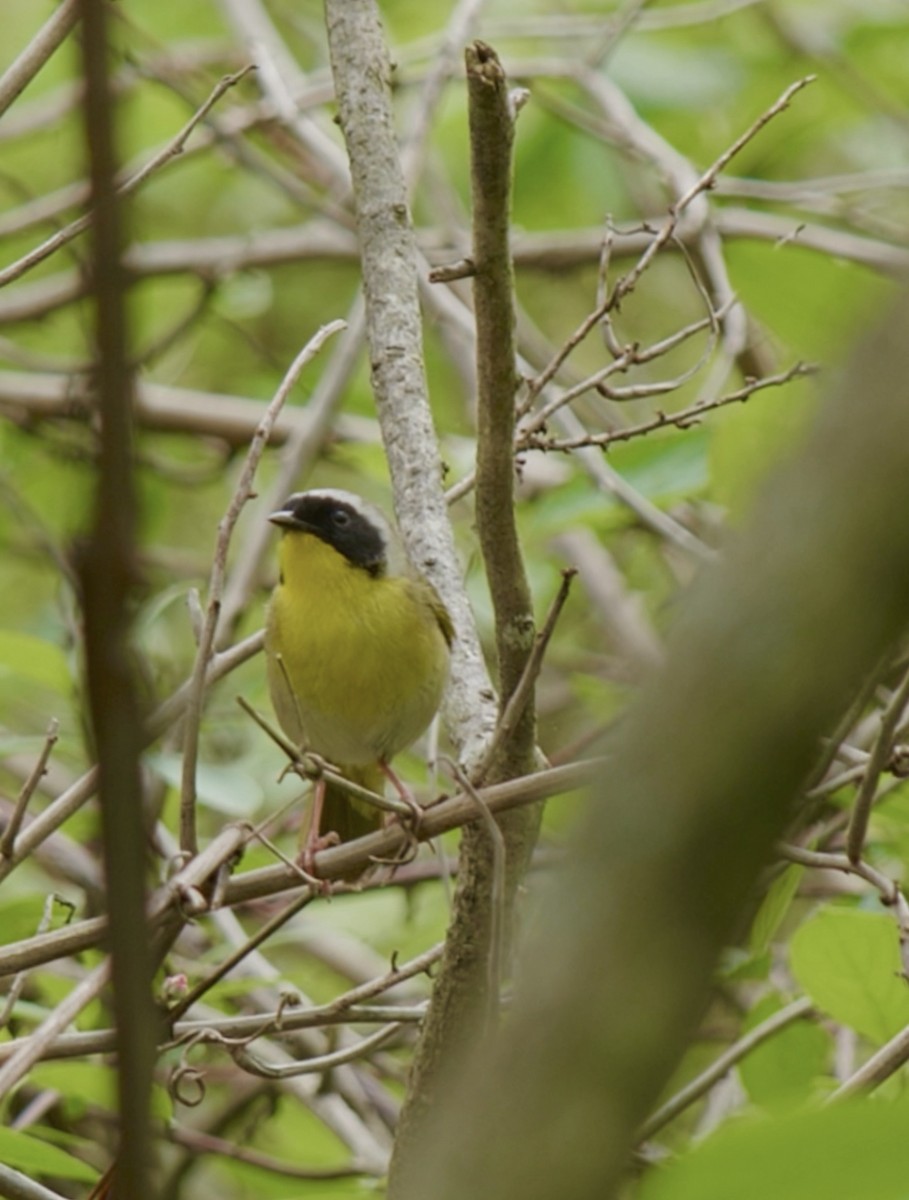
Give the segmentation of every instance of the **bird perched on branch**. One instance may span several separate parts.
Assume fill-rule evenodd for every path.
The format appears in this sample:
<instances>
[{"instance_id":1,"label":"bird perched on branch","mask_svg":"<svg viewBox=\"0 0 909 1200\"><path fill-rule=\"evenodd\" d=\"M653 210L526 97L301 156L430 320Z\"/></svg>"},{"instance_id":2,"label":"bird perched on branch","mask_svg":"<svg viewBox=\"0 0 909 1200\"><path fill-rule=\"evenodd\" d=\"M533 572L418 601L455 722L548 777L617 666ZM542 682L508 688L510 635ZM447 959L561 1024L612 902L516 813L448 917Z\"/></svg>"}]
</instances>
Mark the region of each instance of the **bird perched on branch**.
<instances>
[{"instance_id":1,"label":"bird perched on branch","mask_svg":"<svg viewBox=\"0 0 909 1200\"><path fill-rule=\"evenodd\" d=\"M342 490L322 489L293 494L269 519L283 530L279 550L280 577L269 607L265 642L269 686L273 705L283 730L296 745L329 761L346 779L381 794L386 777L409 804L416 803L391 769L391 759L427 729L439 706L448 675L450 648L454 635L451 619L437 592L409 563L393 529L380 511L357 495ZM303 865L311 870L314 853L334 842L360 836L380 826L378 809L345 793L339 786L322 779L317 781L302 857Z\"/></svg>"}]
</instances>

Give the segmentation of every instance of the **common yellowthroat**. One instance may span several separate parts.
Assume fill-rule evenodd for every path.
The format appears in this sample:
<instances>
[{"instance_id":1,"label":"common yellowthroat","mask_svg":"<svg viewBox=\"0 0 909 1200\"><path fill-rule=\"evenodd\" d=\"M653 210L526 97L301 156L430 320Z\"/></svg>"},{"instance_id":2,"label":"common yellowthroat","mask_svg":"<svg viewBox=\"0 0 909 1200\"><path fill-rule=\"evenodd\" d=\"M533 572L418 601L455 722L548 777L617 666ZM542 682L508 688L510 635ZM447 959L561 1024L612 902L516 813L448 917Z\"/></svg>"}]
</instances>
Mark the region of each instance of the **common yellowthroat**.
<instances>
[{"instance_id":1,"label":"common yellowthroat","mask_svg":"<svg viewBox=\"0 0 909 1200\"><path fill-rule=\"evenodd\" d=\"M391 759L424 732L439 707L447 678L454 630L447 610L434 588L413 569L384 514L357 495L343 490L323 489L293 494L269 519L282 529L279 554L280 577L269 606L265 644L270 695L280 724L293 743L326 759L351 781L381 793L386 777L406 799L409 795L390 767ZM320 779L316 786L302 863L310 868L315 851L337 840L347 840L380 827L379 811Z\"/></svg>"}]
</instances>

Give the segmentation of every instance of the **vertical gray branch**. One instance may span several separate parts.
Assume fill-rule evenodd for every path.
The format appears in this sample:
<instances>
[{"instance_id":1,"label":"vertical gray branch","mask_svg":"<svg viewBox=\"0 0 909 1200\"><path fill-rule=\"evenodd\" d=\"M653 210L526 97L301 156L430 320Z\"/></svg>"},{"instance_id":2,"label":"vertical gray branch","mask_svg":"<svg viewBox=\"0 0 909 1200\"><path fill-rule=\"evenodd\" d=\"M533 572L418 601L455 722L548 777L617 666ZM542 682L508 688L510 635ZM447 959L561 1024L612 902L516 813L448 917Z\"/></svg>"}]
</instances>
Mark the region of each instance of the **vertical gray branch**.
<instances>
[{"instance_id":1,"label":"vertical gray branch","mask_svg":"<svg viewBox=\"0 0 909 1200\"><path fill-rule=\"evenodd\" d=\"M392 71L375 0L326 0L326 18L340 122L349 154L361 255L372 385L393 486L396 516L413 563L436 585L451 612L457 635L453 650L452 680L446 701L447 724L466 762L478 758L494 720L489 682L460 571L442 488L442 465L430 409L423 361L416 246L393 121L389 84Z\"/></svg>"}]
</instances>

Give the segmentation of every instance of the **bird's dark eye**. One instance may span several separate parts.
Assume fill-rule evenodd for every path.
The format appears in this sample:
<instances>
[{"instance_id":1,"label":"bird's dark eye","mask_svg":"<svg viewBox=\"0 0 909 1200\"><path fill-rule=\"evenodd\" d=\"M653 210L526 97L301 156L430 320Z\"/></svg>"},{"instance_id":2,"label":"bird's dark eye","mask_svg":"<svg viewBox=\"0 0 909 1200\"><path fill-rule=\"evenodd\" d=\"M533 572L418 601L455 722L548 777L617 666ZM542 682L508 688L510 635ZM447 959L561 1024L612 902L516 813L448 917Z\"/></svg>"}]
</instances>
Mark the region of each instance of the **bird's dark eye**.
<instances>
[{"instance_id":1,"label":"bird's dark eye","mask_svg":"<svg viewBox=\"0 0 909 1200\"><path fill-rule=\"evenodd\" d=\"M350 524L351 518L350 513L342 509L337 509L332 512L331 517L332 523L339 528L345 528Z\"/></svg>"}]
</instances>

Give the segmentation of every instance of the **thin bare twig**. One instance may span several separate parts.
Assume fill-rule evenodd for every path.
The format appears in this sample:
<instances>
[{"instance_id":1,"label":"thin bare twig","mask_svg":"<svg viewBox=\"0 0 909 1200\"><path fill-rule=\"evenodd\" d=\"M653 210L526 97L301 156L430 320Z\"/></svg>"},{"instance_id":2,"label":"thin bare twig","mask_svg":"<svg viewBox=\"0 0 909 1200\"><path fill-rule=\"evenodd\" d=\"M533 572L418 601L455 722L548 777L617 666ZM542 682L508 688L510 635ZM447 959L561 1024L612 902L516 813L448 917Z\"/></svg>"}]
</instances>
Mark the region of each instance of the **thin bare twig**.
<instances>
[{"instance_id":1,"label":"thin bare twig","mask_svg":"<svg viewBox=\"0 0 909 1200\"><path fill-rule=\"evenodd\" d=\"M142 168L117 187L116 194L121 198L132 193L139 187L156 171L181 154L187 140L192 132L222 96L253 68L247 66L240 71L225 77L218 83L207 100L173 139ZM68 224L43 243L15 262L0 271L0 288L17 279L42 262L89 228L93 220L92 214L88 214Z\"/></svg>"},{"instance_id":2,"label":"thin bare twig","mask_svg":"<svg viewBox=\"0 0 909 1200\"><path fill-rule=\"evenodd\" d=\"M249 449L239 481L227 510L219 525L209 584L208 602L189 689L183 747L180 830L181 849L194 854L197 848L195 825L195 783L203 698L208 670L216 636L227 565L227 555L233 531L243 507L253 494L252 485L258 465L281 409L303 370L319 351L327 339L344 328L344 322L336 320L321 328L295 358L261 420Z\"/></svg>"},{"instance_id":3,"label":"thin bare twig","mask_svg":"<svg viewBox=\"0 0 909 1200\"><path fill-rule=\"evenodd\" d=\"M908 668L884 709L879 730L871 751L854 805L847 835L847 855L852 863L858 863L861 858L869 820L881 774L886 768L893 749L893 740L909 700L909 670Z\"/></svg>"},{"instance_id":4,"label":"thin bare twig","mask_svg":"<svg viewBox=\"0 0 909 1200\"><path fill-rule=\"evenodd\" d=\"M795 845L785 843L777 846L778 854L789 861L817 869L837 871L856 876L871 884L877 891L884 905L891 906L896 905L899 892L898 885L869 864L862 860L854 861L844 854L811 850Z\"/></svg>"},{"instance_id":5,"label":"thin bare twig","mask_svg":"<svg viewBox=\"0 0 909 1200\"><path fill-rule=\"evenodd\" d=\"M557 623L568 597L572 582L578 571L573 566L562 571L562 580L541 628L537 632L530 652L521 675L500 716L492 739L483 760L474 773L476 779L480 780L484 778L496 756L502 743L511 737L531 699L543 660Z\"/></svg>"},{"instance_id":6,"label":"thin bare twig","mask_svg":"<svg viewBox=\"0 0 909 1200\"><path fill-rule=\"evenodd\" d=\"M58 738L59 722L53 717L48 727L43 747L32 771L23 785L17 798L14 810L0 840L0 858L7 859L12 858L15 852L15 842L22 824L28 804L30 800L45 774L48 761Z\"/></svg>"},{"instance_id":7,"label":"thin bare twig","mask_svg":"<svg viewBox=\"0 0 909 1200\"><path fill-rule=\"evenodd\" d=\"M638 1135L640 1142L650 1138L692 1104L699 1099L737 1064L757 1047L796 1021L814 1016L813 1004L806 998L801 998L784 1007L756 1026L715 1059L708 1067L655 1111L640 1128Z\"/></svg>"},{"instance_id":8,"label":"thin bare twig","mask_svg":"<svg viewBox=\"0 0 909 1200\"><path fill-rule=\"evenodd\" d=\"M624 400L635 398L639 395L674 390L700 370L710 351L706 350L699 361L678 378L670 381L645 385L649 390L644 392L634 389L611 389L603 386L611 375L623 373L633 366L643 365L664 355L705 329L715 329L717 321L723 317L725 311L711 312L654 344L643 348L635 343L624 347L614 346L614 359L604 367L558 394L533 414L532 418L523 423L519 444L528 433L542 428L555 411L595 388L610 399ZM535 379L528 386L526 395L519 407L519 414L528 411L537 393Z\"/></svg>"},{"instance_id":9,"label":"thin bare twig","mask_svg":"<svg viewBox=\"0 0 909 1200\"><path fill-rule=\"evenodd\" d=\"M372 806L381 811L393 813L403 817L412 817L413 809L403 801L376 793L346 778L318 755L311 753L304 753L279 729L270 722L241 696L237 696L237 703L253 720L281 749L291 761L287 769L292 769L308 782L323 778L347 794Z\"/></svg>"},{"instance_id":10,"label":"thin bare twig","mask_svg":"<svg viewBox=\"0 0 909 1200\"><path fill-rule=\"evenodd\" d=\"M702 400L675 413L658 412L654 417L631 427L598 433L589 432L572 438L560 438L531 434L521 439L519 449L535 448L550 451L570 451L585 446L605 447L635 439L665 428L687 428L698 423L704 415L735 403L744 403L753 395L766 389L783 386L794 379L811 376L817 369L814 364L796 363L785 371L746 382L742 387L711 400Z\"/></svg>"},{"instance_id":11,"label":"thin bare twig","mask_svg":"<svg viewBox=\"0 0 909 1200\"><path fill-rule=\"evenodd\" d=\"M160 1049L166 1049L192 1039L198 1045L211 1030L217 1039L247 1039L252 1036L277 1036L344 1022L365 1023L396 1021L418 1022L425 1013L425 1004L402 1006L398 1004L370 1005L366 1002L421 974L428 974L441 957L445 943L439 943L402 964L394 963L389 971L353 988L322 1005L284 1005L276 1012L235 1016L173 1020L170 1040L162 1043ZM114 1031L101 1029L62 1034L46 1047L43 1058L64 1058L109 1053L114 1049ZM9 1058L28 1040L24 1038L0 1044L0 1063Z\"/></svg>"},{"instance_id":12,"label":"thin bare twig","mask_svg":"<svg viewBox=\"0 0 909 1200\"><path fill-rule=\"evenodd\" d=\"M316 889L310 887L264 925L243 945L224 958L193 987L169 1011L169 1020L175 1021L189 1010L204 995L239 963L262 944L275 932L311 903L318 893Z\"/></svg>"},{"instance_id":13,"label":"thin bare twig","mask_svg":"<svg viewBox=\"0 0 909 1200\"><path fill-rule=\"evenodd\" d=\"M843 1101L856 1095L869 1093L894 1075L909 1059L909 1025L901 1030L865 1062L828 1097L828 1103Z\"/></svg>"},{"instance_id":14,"label":"thin bare twig","mask_svg":"<svg viewBox=\"0 0 909 1200\"><path fill-rule=\"evenodd\" d=\"M5 996L2 1011L0 1011L0 1029L6 1029L29 975L26 971L21 971L14 977ZM46 932L52 922L54 907L58 902L58 896L52 895L45 900L42 916L36 931L38 935Z\"/></svg>"},{"instance_id":15,"label":"thin bare twig","mask_svg":"<svg viewBox=\"0 0 909 1200\"><path fill-rule=\"evenodd\" d=\"M634 268L619 279L605 301L611 309L633 290L642 275L659 251L674 235L680 218L695 199L712 188L719 174L732 159L774 118L788 108L795 95L817 79L815 75L809 75L791 84L774 103L757 118L748 129L731 143L670 207L668 218L657 232L655 238L641 256Z\"/></svg>"},{"instance_id":16,"label":"thin bare twig","mask_svg":"<svg viewBox=\"0 0 909 1200\"><path fill-rule=\"evenodd\" d=\"M759 1046L796 1021L804 1020L814 1015L813 1003L802 996L801 1000L795 1000L753 1028L721 1054L704 1070L652 1114L639 1130L638 1137L642 1142L653 1136L708 1092L712 1086Z\"/></svg>"},{"instance_id":17,"label":"thin bare twig","mask_svg":"<svg viewBox=\"0 0 909 1200\"><path fill-rule=\"evenodd\" d=\"M41 1025L19 1045L16 1051L0 1068L0 1097L4 1096L24 1078L34 1065L44 1057L48 1048L54 1041L81 1012L101 994L110 979L110 961L106 960L98 966L61 1001L55 1007Z\"/></svg>"},{"instance_id":18,"label":"thin bare twig","mask_svg":"<svg viewBox=\"0 0 909 1200\"><path fill-rule=\"evenodd\" d=\"M238 1048L232 1051L232 1056L237 1065L251 1074L265 1078L279 1080L310 1074L322 1073L344 1064L359 1060L386 1043L402 1029L401 1023L394 1022L342 1049L295 1062L278 1065L269 1064L251 1053L248 1049Z\"/></svg>"}]
</instances>

